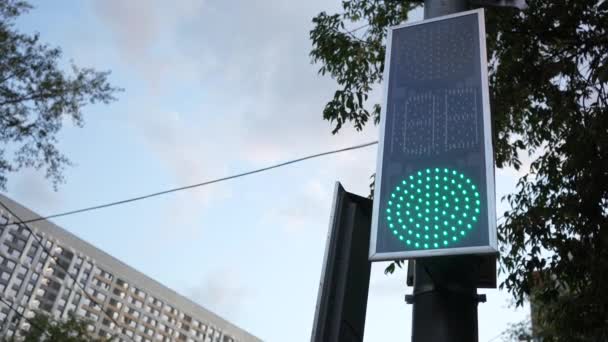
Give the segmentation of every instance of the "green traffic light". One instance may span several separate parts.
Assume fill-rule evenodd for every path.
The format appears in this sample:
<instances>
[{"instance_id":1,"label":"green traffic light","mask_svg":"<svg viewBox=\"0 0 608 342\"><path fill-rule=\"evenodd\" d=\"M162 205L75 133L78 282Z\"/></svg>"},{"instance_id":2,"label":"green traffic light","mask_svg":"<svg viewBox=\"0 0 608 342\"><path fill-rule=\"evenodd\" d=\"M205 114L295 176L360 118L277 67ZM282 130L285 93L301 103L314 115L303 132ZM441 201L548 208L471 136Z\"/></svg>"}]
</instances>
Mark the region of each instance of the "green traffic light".
<instances>
[{"instance_id":1,"label":"green traffic light","mask_svg":"<svg viewBox=\"0 0 608 342\"><path fill-rule=\"evenodd\" d=\"M403 241L408 248L418 249L441 248L454 246L469 234L477 225L481 211L481 203L478 188L471 180L459 171L446 168L428 168L416 172L404 178L390 195L390 200L386 201L385 217L389 227L399 241ZM394 229L393 220L398 219L400 224L403 223L399 216L406 216L408 222L402 225L403 233L407 232L409 239L406 239ZM429 234L430 227L434 230L435 234ZM401 193L406 193L406 197L400 196ZM408 194L407 188L412 189ZM394 199L398 199L397 204ZM414 209L415 213L410 212ZM433 224L429 225L430 220Z\"/></svg>"}]
</instances>

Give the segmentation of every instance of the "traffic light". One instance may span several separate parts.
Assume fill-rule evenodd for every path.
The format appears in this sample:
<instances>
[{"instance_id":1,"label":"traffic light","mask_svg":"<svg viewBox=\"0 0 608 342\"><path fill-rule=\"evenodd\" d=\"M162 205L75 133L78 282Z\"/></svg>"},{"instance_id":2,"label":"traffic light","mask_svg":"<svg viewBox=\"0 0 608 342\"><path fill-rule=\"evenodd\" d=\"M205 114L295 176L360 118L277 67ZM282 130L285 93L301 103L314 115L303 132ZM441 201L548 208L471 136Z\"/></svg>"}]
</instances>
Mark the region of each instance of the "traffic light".
<instances>
[{"instance_id":1,"label":"traffic light","mask_svg":"<svg viewBox=\"0 0 608 342\"><path fill-rule=\"evenodd\" d=\"M383 260L457 254L479 254L496 252L496 229L492 139L489 103L483 10L475 10L394 27L389 30L385 68L385 96L381 121L378 161L374 199L370 260Z\"/></svg>"}]
</instances>

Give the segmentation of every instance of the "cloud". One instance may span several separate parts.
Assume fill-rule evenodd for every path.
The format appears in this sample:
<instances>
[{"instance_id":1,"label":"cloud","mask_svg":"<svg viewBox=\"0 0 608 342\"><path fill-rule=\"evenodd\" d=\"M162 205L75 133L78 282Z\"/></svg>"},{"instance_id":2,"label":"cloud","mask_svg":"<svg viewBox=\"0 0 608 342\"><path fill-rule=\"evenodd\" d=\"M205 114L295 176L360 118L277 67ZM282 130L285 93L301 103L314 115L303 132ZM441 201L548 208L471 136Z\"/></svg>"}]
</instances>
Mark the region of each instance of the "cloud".
<instances>
[{"instance_id":1,"label":"cloud","mask_svg":"<svg viewBox=\"0 0 608 342\"><path fill-rule=\"evenodd\" d=\"M53 190L52 184L45 178L43 173L32 169L24 169L15 175L15 181L8 184L8 191L13 198L29 208L42 214L57 211L64 205L64 200L60 193Z\"/></svg>"},{"instance_id":2,"label":"cloud","mask_svg":"<svg viewBox=\"0 0 608 342\"><path fill-rule=\"evenodd\" d=\"M247 306L247 302L252 299L253 291L245 286L245 282L239 277L238 273L232 271L228 269L219 269L209 273L204 280L201 285L193 288L188 291L188 297L208 309L225 317L231 317L231 321L240 314L243 308Z\"/></svg>"},{"instance_id":3,"label":"cloud","mask_svg":"<svg viewBox=\"0 0 608 342\"><path fill-rule=\"evenodd\" d=\"M169 173L172 178L174 186L185 186L224 176L228 173L226 165L217 162L226 151L218 148L200 137L201 133L207 130L191 124L176 112L153 115L137 115L133 118L142 134L143 142L148 145L152 154ZM173 194L169 205L166 226L177 227L193 227L188 223L193 223L202 213L203 208L211 202L225 199L231 196L231 188L229 184L207 186L203 189L195 189ZM201 232L194 230L181 238L191 238ZM167 236L176 237L180 235L171 233ZM206 128L212 130L215 128Z\"/></svg>"}]
</instances>

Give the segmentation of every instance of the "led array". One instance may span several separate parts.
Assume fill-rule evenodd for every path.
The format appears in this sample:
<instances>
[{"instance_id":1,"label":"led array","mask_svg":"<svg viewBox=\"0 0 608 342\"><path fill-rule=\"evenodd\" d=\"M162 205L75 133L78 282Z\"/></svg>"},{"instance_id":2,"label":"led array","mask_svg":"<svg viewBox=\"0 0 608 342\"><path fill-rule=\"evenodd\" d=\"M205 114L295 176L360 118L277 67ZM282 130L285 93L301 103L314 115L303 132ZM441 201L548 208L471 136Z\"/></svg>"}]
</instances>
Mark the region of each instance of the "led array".
<instances>
[{"instance_id":1,"label":"led array","mask_svg":"<svg viewBox=\"0 0 608 342\"><path fill-rule=\"evenodd\" d=\"M412 174L395 187L389 198L386 208L386 220L388 228L392 231L396 238L412 249L433 249L447 247L456 243L476 227L481 209L480 196L477 186L463 174L447 168L428 168Z\"/></svg>"}]
</instances>

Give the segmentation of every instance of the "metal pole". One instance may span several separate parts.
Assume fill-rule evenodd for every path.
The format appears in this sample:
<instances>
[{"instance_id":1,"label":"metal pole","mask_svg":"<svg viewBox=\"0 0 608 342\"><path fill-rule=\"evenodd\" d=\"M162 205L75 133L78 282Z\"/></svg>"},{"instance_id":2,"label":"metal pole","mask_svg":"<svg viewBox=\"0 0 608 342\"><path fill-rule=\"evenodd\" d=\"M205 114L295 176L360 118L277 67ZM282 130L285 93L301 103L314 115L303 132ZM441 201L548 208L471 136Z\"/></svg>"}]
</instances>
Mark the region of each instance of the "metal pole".
<instances>
[{"instance_id":1,"label":"metal pole","mask_svg":"<svg viewBox=\"0 0 608 342\"><path fill-rule=\"evenodd\" d=\"M414 284L413 296L407 296L406 300L413 305L412 334L412 342L478 342L477 304L481 301L485 301L485 297L477 295L477 281L479 277L480 258L475 256L455 256L441 258L419 259L415 261ZM467 10L468 0L424 0L424 15L426 19Z\"/></svg>"}]
</instances>

